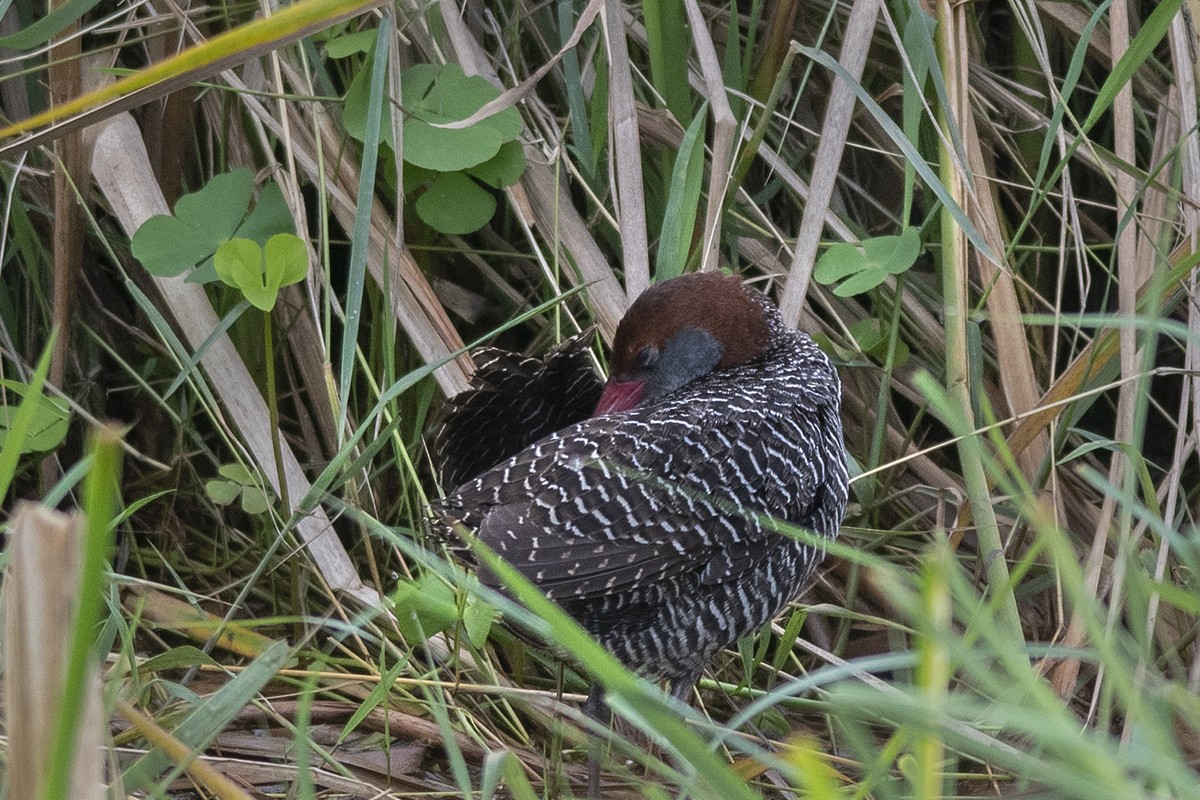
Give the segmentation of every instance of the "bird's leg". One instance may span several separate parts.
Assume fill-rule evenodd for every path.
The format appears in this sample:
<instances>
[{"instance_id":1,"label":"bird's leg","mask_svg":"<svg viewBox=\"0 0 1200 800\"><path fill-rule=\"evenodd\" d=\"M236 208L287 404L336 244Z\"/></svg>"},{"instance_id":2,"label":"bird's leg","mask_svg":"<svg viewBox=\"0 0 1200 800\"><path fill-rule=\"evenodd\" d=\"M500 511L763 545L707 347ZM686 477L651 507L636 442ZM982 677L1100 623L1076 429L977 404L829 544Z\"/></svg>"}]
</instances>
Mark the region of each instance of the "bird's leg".
<instances>
[{"instance_id":1,"label":"bird's leg","mask_svg":"<svg viewBox=\"0 0 1200 800\"><path fill-rule=\"evenodd\" d=\"M702 673L702 667L683 677L671 680L669 692L670 696L685 705L690 705L693 695L693 691ZM668 760L680 774L684 774L686 763L668 756ZM688 796L682 785L677 796L678 800L683 800Z\"/></svg>"},{"instance_id":2,"label":"bird's leg","mask_svg":"<svg viewBox=\"0 0 1200 800\"><path fill-rule=\"evenodd\" d=\"M603 739L589 733L588 776L588 800L600 800L601 759L603 754ZM605 701L603 688L595 682L591 687L584 704L584 714L604 728L611 725L612 717L611 710ZM670 696L689 706L693 690L702 673L702 668L683 677L670 681ZM677 768L683 767L677 764Z\"/></svg>"},{"instance_id":3,"label":"bird's leg","mask_svg":"<svg viewBox=\"0 0 1200 800\"><path fill-rule=\"evenodd\" d=\"M699 670L683 678L671 680L669 693L671 697L686 705L690 705L692 697L693 691L703 671Z\"/></svg>"},{"instance_id":4,"label":"bird's leg","mask_svg":"<svg viewBox=\"0 0 1200 800\"><path fill-rule=\"evenodd\" d=\"M600 800L601 759L603 754L603 739L595 734L589 734L588 773L588 800ZM605 702L603 689L599 683L593 683L584 705L584 712L586 716L598 723L602 728L611 725L611 711Z\"/></svg>"}]
</instances>

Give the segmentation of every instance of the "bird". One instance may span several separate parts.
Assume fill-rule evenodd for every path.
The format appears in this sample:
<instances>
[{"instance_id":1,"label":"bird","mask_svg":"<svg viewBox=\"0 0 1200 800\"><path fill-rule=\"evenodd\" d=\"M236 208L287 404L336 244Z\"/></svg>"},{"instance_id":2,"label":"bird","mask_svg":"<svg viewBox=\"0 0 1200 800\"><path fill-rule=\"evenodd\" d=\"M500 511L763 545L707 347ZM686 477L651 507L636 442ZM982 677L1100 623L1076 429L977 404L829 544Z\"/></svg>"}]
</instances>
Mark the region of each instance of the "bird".
<instances>
[{"instance_id":1,"label":"bird","mask_svg":"<svg viewBox=\"0 0 1200 800\"><path fill-rule=\"evenodd\" d=\"M563 374L600 397L591 412L558 413L550 427L510 436L476 460L457 457L441 473L454 487L434 509L434 526L450 539L455 526L464 526L565 610L622 663L649 680L666 682L673 697L686 703L707 664L722 650L770 621L807 586L824 555L822 543L837 536L847 502L848 479L840 413L841 385L832 362L807 334L789 328L770 299L735 276L706 272L687 274L652 285L633 302L614 333L608 381L584 376L578 341L566 345L542 363L486 354L477 385L451 404L434 452L453 453L447 442L470 440L454 428L475 425L488 407L504 410L494 427L522 419L522 403L541 408L555 404L554 393L529 385L528 376ZM584 709L600 720L603 691L593 685ZM812 535L797 538L780 531L776 520L804 530ZM577 368L555 370L547 365L572 358ZM517 365L523 378L505 381L504 371ZM482 581L496 586L496 578L481 571ZM577 398L563 396L556 401L563 407Z\"/></svg>"}]
</instances>

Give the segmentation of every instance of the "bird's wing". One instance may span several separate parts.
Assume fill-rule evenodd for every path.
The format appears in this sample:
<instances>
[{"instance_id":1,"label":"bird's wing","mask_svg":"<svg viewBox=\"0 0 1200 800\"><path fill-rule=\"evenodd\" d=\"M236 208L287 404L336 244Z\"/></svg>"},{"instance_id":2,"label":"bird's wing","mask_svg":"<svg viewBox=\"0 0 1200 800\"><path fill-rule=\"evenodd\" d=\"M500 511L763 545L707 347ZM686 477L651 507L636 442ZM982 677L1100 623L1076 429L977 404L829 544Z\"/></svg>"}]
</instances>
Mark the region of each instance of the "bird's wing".
<instances>
[{"instance_id":1,"label":"bird's wing","mask_svg":"<svg viewBox=\"0 0 1200 800\"><path fill-rule=\"evenodd\" d=\"M472 354L477 366L469 388L449 401L443 423L435 438L432 453L442 486L448 489L458 486L517 453L542 437L586 418L598 402L602 385L591 366L588 350L595 333L590 330L564 341L541 359L530 358L495 348L484 348Z\"/></svg>"},{"instance_id":2,"label":"bird's wing","mask_svg":"<svg viewBox=\"0 0 1200 800\"><path fill-rule=\"evenodd\" d=\"M459 511L464 521L478 529L479 537L555 599L598 597L616 593L691 571L706 583L734 580L757 559L775 534L757 516L764 514L805 525L802 515L819 497L828 474L829 444L820 434L829 421L819 418L820 408L757 409L754 414L730 416L727 409L698 403L691 408L670 408L590 419L544 439L447 498L447 512ZM842 458L839 439L835 457Z\"/></svg>"}]
</instances>

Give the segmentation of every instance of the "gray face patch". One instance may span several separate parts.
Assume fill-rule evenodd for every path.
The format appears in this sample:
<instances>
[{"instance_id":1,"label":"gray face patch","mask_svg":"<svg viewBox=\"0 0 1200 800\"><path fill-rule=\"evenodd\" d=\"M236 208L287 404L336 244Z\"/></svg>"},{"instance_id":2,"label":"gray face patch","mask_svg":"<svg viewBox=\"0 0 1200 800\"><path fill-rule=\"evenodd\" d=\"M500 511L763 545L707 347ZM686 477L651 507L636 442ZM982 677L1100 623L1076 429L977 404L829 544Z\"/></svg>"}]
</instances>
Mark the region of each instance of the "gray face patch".
<instances>
[{"instance_id":1,"label":"gray face patch","mask_svg":"<svg viewBox=\"0 0 1200 800\"><path fill-rule=\"evenodd\" d=\"M643 403L665 396L712 371L724 354L724 347L708 330L688 325L665 342L660 356L647 376Z\"/></svg>"}]
</instances>

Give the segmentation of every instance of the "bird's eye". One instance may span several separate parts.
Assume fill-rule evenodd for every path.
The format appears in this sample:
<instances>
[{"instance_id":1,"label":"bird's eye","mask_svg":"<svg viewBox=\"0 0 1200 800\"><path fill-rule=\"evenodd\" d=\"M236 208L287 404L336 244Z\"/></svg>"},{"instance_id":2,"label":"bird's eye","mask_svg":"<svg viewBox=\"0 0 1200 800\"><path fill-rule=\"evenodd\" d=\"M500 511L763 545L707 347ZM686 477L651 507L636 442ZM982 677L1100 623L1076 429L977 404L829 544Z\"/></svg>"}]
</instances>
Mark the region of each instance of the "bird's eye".
<instances>
[{"instance_id":1,"label":"bird's eye","mask_svg":"<svg viewBox=\"0 0 1200 800\"><path fill-rule=\"evenodd\" d=\"M634 367L639 370L648 368L655 364L659 357L660 353L659 348L653 345L649 345L641 349L634 358Z\"/></svg>"}]
</instances>

